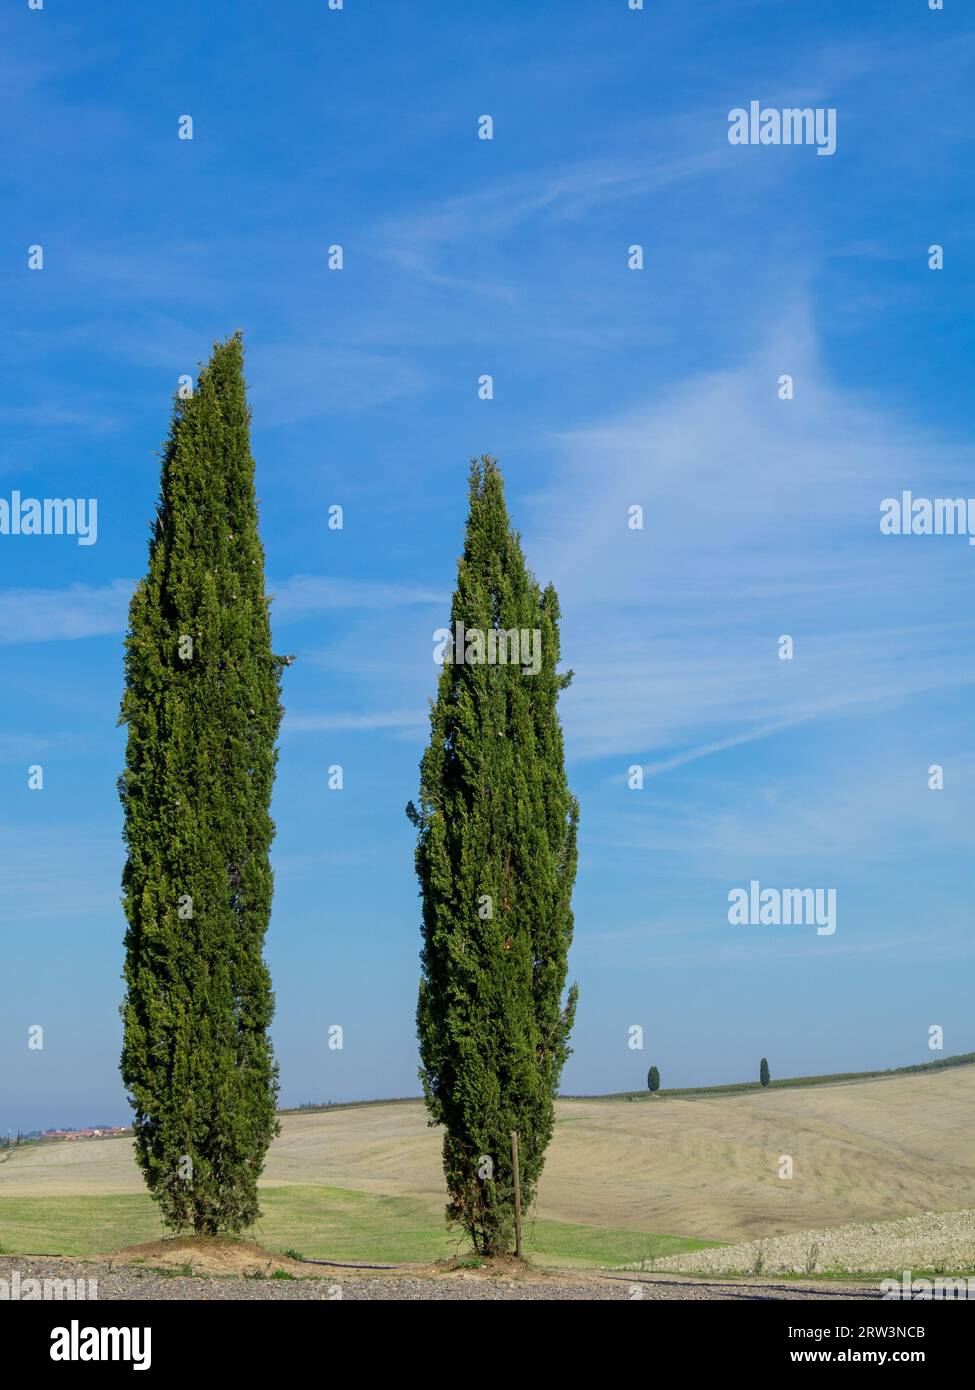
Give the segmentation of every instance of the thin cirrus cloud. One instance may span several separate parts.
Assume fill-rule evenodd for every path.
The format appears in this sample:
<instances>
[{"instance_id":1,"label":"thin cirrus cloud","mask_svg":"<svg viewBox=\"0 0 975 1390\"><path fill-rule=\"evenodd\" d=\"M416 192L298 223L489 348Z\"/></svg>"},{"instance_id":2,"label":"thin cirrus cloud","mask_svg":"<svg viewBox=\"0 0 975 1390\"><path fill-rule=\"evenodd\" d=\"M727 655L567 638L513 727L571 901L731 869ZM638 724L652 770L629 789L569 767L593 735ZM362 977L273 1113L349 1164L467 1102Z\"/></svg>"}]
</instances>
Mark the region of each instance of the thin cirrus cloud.
<instances>
[{"instance_id":1,"label":"thin cirrus cloud","mask_svg":"<svg viewBox=\"0 0 975 1390\"><path fill-rule=\"evenodd\" d=\"M768 928L748 928L752 938L725 945L708 944L700 950L666 955L631 957L624 963L631 967L664 968L711 968L724 969L734 965L752 964L766 968L771 961L808 960L826 961L826 951L831 962L835 957L913 961L925 965L937 962L970 959L975 953L975 945L968 936L941 934L938 940L927 934L908 933L894 937L872 935L853 941L837 941L836 937L817 938L812 928L805 927L789 929L796 933L791 940L770 936Z\"/></svg>"},{"instance_id":2,"label":"thin cirrus cloud","mask_svg":"<svg viewBox=\"0 0 975 1390\"><path fill-rule=\"evenodd\" d=\"M0 644L70 641L123 633L135 581L119 578L102 586L77 584L61 589L11 589L0 592ZM290 623L316 613L331 610L385 610L396 607L443 603L443 593L421 587L302 575L290 578L273 589L275 622Z\"/></svg>"},{"instance_id":3,"label":"thin cirrus cloud","mask_svg":"<svg viewBox=\"0 0 975 1390\"><path fill-rule=\"evenodd\" d=\"M277 585L269 584L269 591L273 596L273 613L276 621L291 622L315 613L334 609L377 610L444 603L445 595L437 590L421 586L373 581L327 578L311 575L296 575Z\"/></svg>"},{"instance_id":4,"label":"thin cirrus cloud","mask_svg":"<svg viewBox=\"0 0 975 1390\"><path fill-rule=\"evenodd\" d=\"M76 584L64 589L12 589L0 592L0 643L9 644L77 640L114 634L124 630L128 606L134 586L132 580L116 579L103 586Z\"/></svg>"},{"instance_id":5,"label":"thin cirrus cloud","mask_svg":"<svg viewBox=\"0 0 975 1390\"><path fill-rule=\"evenodd\" d=\"M429 716L420 708L412 710L386 711L360 714L344 713L326 714L304 713L286 714L282 726L284 734L328 732L365 732L388 731L411 734L419 733L428 727Z\"/></svg>"},{"instance_id":6,"label":"thin cirrus cloud","mask_svg":"<svg viewBox=\"0 0 975 1390\"><path fill-rule=\"evenodd\" d=\"M30 734L6 734L0 734L0 764L28 764L40 754L45 754L55 746L55 741L49 737Z\"/></svg>"},{"instance_id":7,"label":"thin cirrus cloud","mask_svg":"<svg viewBox=\"0 0 975 1390\"><path fill-rule=\"evenodd\" d=\"M263 428L291 425L330 413L360 411L403 398L414 399L429 389L433 377L414 362L395 355L348 346L323 349L312 344L295 342L257 345L249 353L249 368L254 384L250 395Z\"/></svg>"},{"instance_id":8,"label":"thin cirrus cloud","mask_svg":"<svg viewBox=\"0 0 975 1390\"><path fill-rule=\"evenodd\" d=\"M17 924L29 921L71 923L82 917L100 916L104 920L112 920L118 910L118 872L122 849L118 834L100 834L83 825L26 826L9 822L0 826L0 877L5 887L0 899L0 921Z\"/></svg>"},{"instance_id":9,"label":"thin cirrus cloud","mask_svg":"<svg viewBox=\"0 0 975 1390\"><path fill-rule=\"evenodd\" d=\"M501 237L534 218L575 219L597 204L646 195L713 171L727 158L723 149L704 148L663 159L644 159L640 164L599 161L578 162L559 168L540 169L527 176L493 182L472 192L445 199L421 212L383 220L371 232L368 243L374 255L448 286L467 283L439 273L437 264L445 248L466 244L476 236L479 240Z\"/></svg>"},{"instance_id":10,"label":"thin cirrus cloud","mask_svg":"<svg viewBox=\"0 0 975 1390\"><path fill-rule=\"evenodd\" d=\"M960 854L969 861L975 835L964 808L969 805L974 783L971 758L947 751L942 755L948 772L945 790L934 794L928 787L928 760L916 744L906 744L887 765L870 756L799 769L786 758L759 771L740 768L733 779L710 777L698 786L662 782L638 795L628 791L604 815L590 852L626 856L648 865L661 856L671 872L697 887L711 881L728 885L761 875L770 864L792 873L839 872L842 866L859 874L866 863L891 865L891 884L904 870L910 878L921 852L932 862Z\"/></svg>"},{"instance_id":11,"label":"thin cirrus cloud","mask_svg":"<svg viewBox=\"0 0 975 1390\"><path fill-rule=\"evenodd\" d=\"M558 489L538 499L528 545L537 572L554 581L563 605L562 655L576 676L563 704L570 745L587 757L626 752L648 762L659 773L810 720L853 712L869 718L874 709L932 691L957 689L975 681L971 642L958 640L968 625L945 611L944 598L970 575L970 549L956 537L881 537L880 502L906 488L927 496L965 495L972 475L972 450L888 411L830 379L821 363L811 308L798 303L765 330L752 357L733 368L682 381L647 404L555 439L564 459ZM795 378L795 400L780 400L777 382L785 371ZM795 640L795 661L778 660L778 641L785 633ZM628 529L629 507L643 507L644 529Z\"/></svg>"}]
</instances>

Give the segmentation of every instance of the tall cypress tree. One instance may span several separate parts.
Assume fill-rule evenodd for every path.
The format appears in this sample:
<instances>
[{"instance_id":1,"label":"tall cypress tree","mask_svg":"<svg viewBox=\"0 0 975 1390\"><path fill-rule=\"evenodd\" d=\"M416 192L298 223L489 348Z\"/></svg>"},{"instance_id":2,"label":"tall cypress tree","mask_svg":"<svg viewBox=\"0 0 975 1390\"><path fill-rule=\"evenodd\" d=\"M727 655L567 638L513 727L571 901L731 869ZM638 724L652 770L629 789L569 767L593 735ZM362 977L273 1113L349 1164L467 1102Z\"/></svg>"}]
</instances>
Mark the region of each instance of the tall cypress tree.
<instances>
[{"instance_id":1,"label":"tall cypress tree","mask_svg":"<svg viewBox=\"0 0 975 1390\"><path fill-rule=\"evenodd\" d=\"M149 548L149 568L131 601L121 722L127 725L126 768L119 781L128 853L122 884L127 921L122 1075L133 1105L136 1158L169 1226L205 1234L247 1227L259 1214L256 1186L276 1124L277 1071L268 1035L274 1000L262 952L272 899L270 800L276 761L282 659L272 656L263 549L259 536L240 334L215 347L190 399L177 399L162 464L161 495Z\"/></svg>"},{"instance_id":2,"label":"tall cypress tree","mask_svg":"<svg viewBox=\"0 0 975 1390\"><path fill-rule=\"evenodd\" d=\"M760 1063L760 1083L763 1087L767 1087L770 1082L770 1071L767 1059L763 1057Z\"/></svg>"},{"instance_id":3,"label":"tall cypress tree","mask_svg":"<svg viewBox=\"0 0 975 1390\"><path fill-rule=\"evenodd\" d=\"M423 906L422 973L417 1014L422 1080L431 1122L444 1125L443 1161L449 1196L447 1217L461 1225L480 1254L508 1252L513 1228L513 1182L509 1132L518 1131L522 1198L530 1205L552 1133L554 1104L576 1006L576 987L563 999L572 929L571 894L575 876L578 806L567 785L557 699L572 675L559 673L558 597L551 585L543 593L526 566L519 538L510 528L500 470L487 456L471 465L469 518L451 613L451 637L431 714L431 741L421 763L420 803L406 808L418 831L416 864ZM511 632L530 634L524 646L511 646ZM533 639L539 660L524 660Z\"/></svg>"}]
</instances>

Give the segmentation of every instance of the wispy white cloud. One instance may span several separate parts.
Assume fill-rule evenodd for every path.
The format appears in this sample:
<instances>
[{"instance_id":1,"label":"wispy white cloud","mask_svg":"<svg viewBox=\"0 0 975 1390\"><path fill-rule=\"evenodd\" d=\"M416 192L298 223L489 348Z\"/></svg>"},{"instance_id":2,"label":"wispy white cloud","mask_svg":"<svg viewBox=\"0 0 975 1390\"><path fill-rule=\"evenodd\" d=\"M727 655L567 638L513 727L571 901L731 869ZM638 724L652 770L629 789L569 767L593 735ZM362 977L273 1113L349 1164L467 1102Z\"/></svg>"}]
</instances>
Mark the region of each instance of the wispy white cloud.
<instances>
[{"instance_id":1,"label":"wispy white cloud","mask_svg":"<svg viewBox=\"0 0 975 1390\"><path fill-rule=\"evenodd\" d=\"M429 717L422 709L399 711L383 711L368 713L337 712L333 713L290 712L285 715L282 728L284 733L334 732L338 731L361 732L372 732L380 730L402 732L418 732L428 727Z\"/></svg>"},{"instance_id":2,"label":"wispy white cloud","mask_svg":"<svg viewBox=\"0 0 975 1390\"><path fill-rule=\"evenodd\" d=\"M101 586L76 584L64 589L18 589L0 590L0 643L28 643L73 640L119 633L125 629L128 605L135 585L132 580L118 579Z\"/></svg>"},{"instance_id":3,"label":"wispy white cloud","mask_svg":"<svg viewBox=\"0 0 975 1390\"><path fill-rule=\"evenodd\" d=\"M122 633L126 627L128 607L134 587L133 580L117 579L101 586L77 584L61 589L0 589L0 643L27 643L73 640ZM289 623L320 612L335 610L386 610L411 606L442 605L450 600L444 594L420 586L298 575L269 588L275 599L273 613L276 622Z\"/></svg>"},{"instance_id":4,"label":"wispy white cloud","mask_svg":"<svg viewBox=\"0 0 975 1390\"><path fill-rule=\"evenodd\" d=\"M931 495L965 494L975 470L975 453L832 381L821 364L811 312L802 302L785 311L750 357L725 371L705 373L626 415L553 438L564 460L554 490L536 499L534 525L525 528L529 555L540 578L554 580L563 603L563 655L577 676L563 703L570 747L583 756L627 755L661 773L809 721L873 709L927 692L957 688L975 681L975 647L945 615L945 598L971 575L971 550L952 538L885 538L879 534L880 501L906 487ZM786 633L795 639L795 660L779 661L778 638ZM794 376L795 400L778 399L779 376ZM629 507L644 508L644 530L628 529Z\"/></svg>"},{"instance_id":5,"label":"wispy white cloud","mask_svg":"<svg viewBox=\"0 0 975 1390\"><path fill-rule=\"evenodd\" d=\"M647 765L644 769L646 775L651 776L675 769L698 759L768 737L774 734L793 727L797 721L791 720L773 723L745 733L718 740L687 750L664 760Z\"/></svg>"},{"instance_id":6,"label":"wispy white cloud","mask_svg":"<svg viewBox=\"0 0 975 1390\"><path fill-rule=\"evenodd\" d=\"M942 855L969 857L975 847L975 826L967 812L975 786L975 768L937 740L925 752L923 738L905 739L893 757L883 740L865 741L858 758L847 741L837 757L823 744L821 759L809 766L784 760L777 769L751 769L730 782L713 775L706 782L706 792L664 779L635 793L627 788L621 774L619 802L601 810L598 835L588 838L589 853L601 857L606 852L635 856L638 863L663 855L670 866L691 874L695 881L738 882L754 876L763 865L791 875L807 875L815 864L837 875L845 867L871 865L879 883L885 880L879 865L887 863L900 873L905 863L905 847L934 864ZM935 792L927 786L931 747L937 747L945 775L945 789Z\"/></svg>"},{"instance_id":7,"label":"wispy white cloud","mask_svg":"<svg viewBox=\"0 0 975 1390\"><path fill-rule=\"evenodd\" d=\"M4 733L0 735L0 763L14 763L27 764L41 754L46 753L54 746L54 742L50 736Z\"/></svg>"},{"instance_id":8,"label":"wispy white cloud","mask_svg":"<svg viewBox=\"0 0 975 1390\"><path fill-rule=\"evenodd\" d=\"M313 342L293 340L271 344L257 339L248 354L248 373L253 385L250 397L262 427L294 424L326 414L365 410L404 397L415 398L428 389L433 379L413 358L344 344L325 348Z\"/></svg>"},{"instance_id":9,"label":"wispy white cloud","mask_svg":"<svg viewBox=\"0 0 975 1390\"><path fill-rule=\"evenodd\" d=\"M442 605L449 602L449 595L422 586L304 575L296 575L278 584L269 584L274 600L273 613L276 621L291 622L312 614L332 610L385 610L422 605Z\"/></svg>"},{"instance_id":10,"label":"wispy white cloud","mask_svg":"<svg viewBox=\"0 0 975 1390\"><path fill-rule=\"evenodd\" d=\"M540 169L514 178L490 180L471 193L450 197L420 212L402 214L379 223L370 234L367 243L373 254L441 285L485 291L498 297L510 297L514 292L495 285L484 285L471 278L446 275L438 268L446 249L460 244L486 244L539 217L560 221L578 219L593 207L610 201L640 198L709 173L727 161L726 149L712 140L687 153L664 155L658 150L638 160L588 160Z\"/></svg>"},{"instance_id":11,"label":"wispy white cloud","mask_svg":"<svg viewBox=\"0 0 975 1390\"><path fill-rule=\"evenodd\" d=\"M69 922L96 916L103 922L121 921L118 883L125 851L119 834L93 834L85 825L7 825L0 826L0 879L5 887L0 897L0 921L8 928L29 921Z\"/></svg>"},{"instance_id":12,"label":"wispy white cloud","mask_svg":"<svg viewBox=\"0 0 975 1390\"><path fill-rule=\"evenodd\" d=\"M899 932L895 935L873 930L858 933L855 939L843 939L838 935L819 938L811 927L754 927L736 929L749 936L725 943L712 941L697 950L628 958L625 963L630 967L665 968L725 968L747 964L768 967L782 962L851 959L887 961L912 961L925 965L971 959L975 954L975 943L968 932L961 930Z\"/></svg>"}]
</instances>

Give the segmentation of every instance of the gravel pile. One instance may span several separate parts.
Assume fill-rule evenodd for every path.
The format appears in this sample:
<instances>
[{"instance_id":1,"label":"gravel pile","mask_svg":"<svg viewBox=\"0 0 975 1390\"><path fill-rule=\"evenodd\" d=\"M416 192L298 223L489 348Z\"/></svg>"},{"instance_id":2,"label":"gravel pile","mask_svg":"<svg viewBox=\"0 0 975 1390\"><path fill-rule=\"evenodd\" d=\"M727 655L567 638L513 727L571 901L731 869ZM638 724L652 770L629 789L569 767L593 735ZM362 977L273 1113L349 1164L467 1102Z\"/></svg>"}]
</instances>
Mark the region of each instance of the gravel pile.
<instances>
[{"instance_id":1,"label":"gravel pile","mask_svg":"<svg viewBox=\"0 0 975 1390\"><path fill-rule=\"evenodd\" d=\"M975 1269L975 1210L968 1209L944 1213L927 1213L891 1221L850 1224L829 1229L800 1232L713 1249L709 1249L624 1268L692 1272L707 1275L842 1272L859 1273L933 1269L954 1272Z\"/></svg>"}]
</instances>

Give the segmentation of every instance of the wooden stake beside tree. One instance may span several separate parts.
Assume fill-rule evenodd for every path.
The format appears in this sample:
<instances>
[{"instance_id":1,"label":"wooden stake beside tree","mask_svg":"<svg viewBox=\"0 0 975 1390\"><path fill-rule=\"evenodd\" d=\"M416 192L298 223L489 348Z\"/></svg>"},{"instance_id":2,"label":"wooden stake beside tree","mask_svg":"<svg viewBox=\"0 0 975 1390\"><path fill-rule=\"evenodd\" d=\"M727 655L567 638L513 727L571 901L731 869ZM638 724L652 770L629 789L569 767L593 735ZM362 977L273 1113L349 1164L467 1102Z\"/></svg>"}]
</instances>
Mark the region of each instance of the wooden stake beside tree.
<instances>
[{"instance_id":1,"label":"wooden stake beside tree","mask_svg":"<svg viewBox=\"0 0 975 1390\"><path fill-rule=\"evenodd\" d=\"M522 1218L521 1203L520 1170L518 1151L518 1137L516 1129L511 1131L511 1148L513 1179L514 1209L515 1221L515 1254L520 1259L523 1253L522 1244Z\"/></svg>"}]
</instances>

